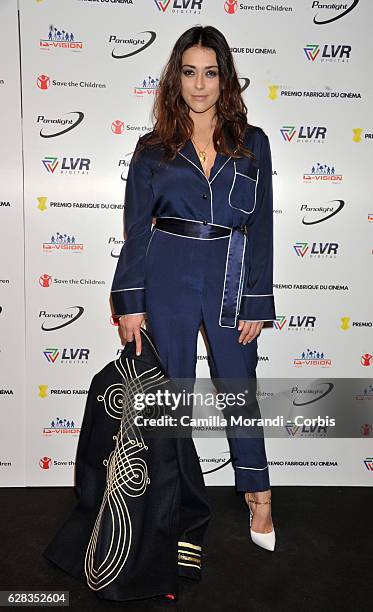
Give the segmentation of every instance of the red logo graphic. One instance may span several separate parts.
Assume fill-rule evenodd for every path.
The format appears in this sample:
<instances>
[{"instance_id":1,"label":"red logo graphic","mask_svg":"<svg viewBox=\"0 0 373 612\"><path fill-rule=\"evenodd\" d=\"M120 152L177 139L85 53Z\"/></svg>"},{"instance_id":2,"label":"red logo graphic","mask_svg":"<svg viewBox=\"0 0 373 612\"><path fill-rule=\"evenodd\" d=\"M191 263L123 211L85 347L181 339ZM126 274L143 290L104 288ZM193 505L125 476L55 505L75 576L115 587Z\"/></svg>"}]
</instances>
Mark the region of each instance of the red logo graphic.
<instances>
[{"instance_id":1,"label":"red logo graphic","mask_svg":"<svg viewBox=\"0 0 373 612\"><path fill-rule=\"evenodd\" d=\"M369 366L372 365L373 359L373 355L367 353L361 356L361 365L365 366Z\"/></svg>"},{"instance_id":2,"label":"red logo graphic","mask_svg":"<svg viewBox=\"0 0 373 612\"><path fill-rule=\"evenodd\" d=\"M372 432L373 429L372 424L370 424L366 423L362 425L360 431L361 429L361 434L364 436L370 436Z\"/></svg>"},{"instance_id":3,"label":"red logo graphic","mask_svg":"<svg viewBox=\"0 0 373 612\"><path fill-rule=\"evenodd\" d=\"M237 11L238 5L237 0L226 0L224 3L224 10L229 14L233 14Z\"/></svg>"},{"instance_id":4,"label":"red logo graphic","mask_svg":"<svg viewBox=\"0 0 373 612\"><path fill-rule=\"evenodd\" d=\"M39 277L39 282L40 286L45 287L50 287L51 283L52 283L52 279L51 275L47 274L44 274Z\"/></svg>"},{"instance_id":5,"label":"red logo graphic","mask_svg":"<svg viewBox=\"0 0 373 612\"><path fill-rule=\"evenodd\" d=\"M124 122L120 120L116 119L118 120L113 121L111 125L111 129L114 134L122 134L124 130Z\"/></svg>"},{"instance_id":6,"label":"red logo graphic","mask_svg":"<svg viewBox=\"0 0 373 612\"><path fill-rule=\"evenodd\" d=\"M50 84L50 77L46 75L39 75L37 79L37 85L41 90L45 90L49 88Z\"/></svg>"},{"instance_id":7,"label":"red logo graphic","mask_svg":"<svg viewBox=\"0 0 373 612\"><path fill-rule=\"evenodd\" d=\"M50 468L52 463L52 459L50 457L46 457L46 456L39 460L39 466L43 469L48 469Z\"/></svg>"}]
</instances>

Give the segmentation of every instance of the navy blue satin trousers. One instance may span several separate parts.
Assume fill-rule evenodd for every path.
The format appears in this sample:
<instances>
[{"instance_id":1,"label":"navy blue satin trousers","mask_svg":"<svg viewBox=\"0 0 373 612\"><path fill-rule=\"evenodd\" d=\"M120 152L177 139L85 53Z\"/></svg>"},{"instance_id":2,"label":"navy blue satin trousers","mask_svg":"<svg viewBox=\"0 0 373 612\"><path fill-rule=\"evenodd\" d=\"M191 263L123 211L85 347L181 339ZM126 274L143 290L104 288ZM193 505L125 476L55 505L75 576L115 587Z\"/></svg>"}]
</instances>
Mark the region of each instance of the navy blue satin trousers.
<instances>
[{"instance_id":1,"label":"navy blue satin trousers","mask_svg":"<svg viewBox=\"0 0 373 612\"><path fill-rule=\"evenodd\" d=\"M235 327L221 327L219 322L229 237L210 239L200 239L174 235L154 227L145 259L145 275L147 327L155 342L161 360L170 378L196 379L198 333L201 325L207 342L208 363L212 380L231 380L230 389L218 389L218 391L240 390L236 387L248 379L254 380L256 386L257 338L244 345L238 342L240 331ZM270 485L263 430L258 427L258 437L231 436L226 428L237 491L264 491L269 489ZM254 392L254 399L250 407L250 416L261 416ZM232 410L236 415L244 412L237 408Z\"/></svg>"}]
</instances>

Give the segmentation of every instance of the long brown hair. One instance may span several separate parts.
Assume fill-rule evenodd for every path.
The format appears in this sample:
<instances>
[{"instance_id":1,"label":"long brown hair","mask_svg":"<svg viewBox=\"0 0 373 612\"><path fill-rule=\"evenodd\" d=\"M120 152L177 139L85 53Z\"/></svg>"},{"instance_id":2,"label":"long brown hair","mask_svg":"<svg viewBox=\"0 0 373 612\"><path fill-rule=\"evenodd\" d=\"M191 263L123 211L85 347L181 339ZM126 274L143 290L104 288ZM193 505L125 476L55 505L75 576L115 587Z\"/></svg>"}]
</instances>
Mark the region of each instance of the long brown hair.
<instances>
[{"instance_id":1,"label":"long brown hair","mask_svg":"<svg viewBox=\"0 0 373 612\"><path fill-rule=\"evenodd\" d=\"M162 145L166 159L174 159L178 151L193 134L193 121L189 115L189 109L181 94L181 68L182 56L185 50L194 45L210 48L215 51L219 72L219 82L220 94L216 104L217 121L213 135L213 142L216 151L234 157L253 156L249 149L243 145L244 137L247 126L247 108L242 98L241 89L230 48L223 34L213 26L193 26L182 34L175 43L169 59L161 73L158 92L156 96L152 111L152 115L155 122L153 131L142 138L137 150L150 146Z\"/></svg>"}]
</instances>

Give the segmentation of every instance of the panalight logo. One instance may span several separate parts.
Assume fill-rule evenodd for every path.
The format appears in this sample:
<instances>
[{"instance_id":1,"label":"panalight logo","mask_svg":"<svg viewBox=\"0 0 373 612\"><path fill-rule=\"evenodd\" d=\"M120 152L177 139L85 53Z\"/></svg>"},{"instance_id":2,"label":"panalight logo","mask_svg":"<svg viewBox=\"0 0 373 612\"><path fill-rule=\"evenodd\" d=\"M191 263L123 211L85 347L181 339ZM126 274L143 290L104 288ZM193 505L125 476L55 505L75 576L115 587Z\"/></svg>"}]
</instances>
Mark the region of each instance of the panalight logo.
<instances>
[{"instance_id":1,"label":"panalight logo","mask_svg":"<svg viewBox=\"0 0 373 612\"><path fill-rule=\"evenodd\" d=\"M44 124L39 133L40 137L45 138L50 138L59 136L64 134L77 127L84 119L84 113L80 111L72 111L65 114L65 119L63 116L57 118L49 119L42 115L37 116L37 124ZM62 127L56 131L56 126Z\"/></svg>"},{"instance_id":2,"label":"panalight logo","mask_svg":"<svg viewBox=\"0 0 373 612\"><path fill-rule=\"evenodd\" d=\"M151 45L155 41L156 37L156 31L141 31L137 36L126 38L121 38L115 35L109 35L109 43L114 45L113 49L111 54L114 59L124 59L130 57L139 53L143 51ZM129 47L129 51L123 53L123 46ZM122 52L118 50L118 46L122 46ZM148 35L150 39L146 40L146 35ZM145 37L140 36L139 34L145 34Z\"/></svg>"},{"instance_id":3,"label":"panalight logo","mask_svg":"<svg viewBox=\"0 0 373 612\"><path fill-rule=\"evenodd\" d=\"M47 90L50 86L50 77L47 75L42 74L37 77L37 85L39 89L43 90Z\"/></svg>"},{"instance_id":4,"label":"panalight logo","mask_svg":"<svg viewBox=\"0 0 373 612\"><path fill-rule=\"evenodd\" d=\"M65 311L74 311L72 312L66 312L50 313L42 309L39 313L39 319L42 318L44 319L41 326L42 331L55 331L75 322L82 316L84 312L84 308L81 306L73 306L65 308ZM57 321L61 321L61 323L57 325L52 323Z\"/></svg>"},{"instance_id":5,"label":"panalight logo","mask_svg":"<svg viewBox=\"0 0 373 612\"><path fill-rule=\"evenodd\" d=\"M317 9L312 22L317 25L322 25L331 23L344 17L352 11L358 4L360 0L350 0L350 2L331 2L325 3L324 1L314 0L312 3L312 9Z\"/></svg>"},{"instance_id":6,"label":"panalight logo","mask_svg":"<svg viewBox=\"0 0 373 612\"><path fill-rule=\"evenodd\" d=\"M83 47L83 42L76 40L75 34L72 32L68 32L61 28L57 28L53 25L50 25L48 34L46 38L40 39L39 48L45 50L50 50L54 48L58 48L69 49L75 51L82 51Z\"/></svg>"},{"instance_id":7,"label":"panalight logo","mask_svg":"<svg viewBox=\"0 0 373 612\"><path fill-rule=\"evenodd\" d=\"M340 44L326 44L322 47L318 44L307 44L303 49L306 57L308 61L314 62L318 58L322 62L348 62L350 58L352 48L350 45Z\"/></svg>"}]
</instances>

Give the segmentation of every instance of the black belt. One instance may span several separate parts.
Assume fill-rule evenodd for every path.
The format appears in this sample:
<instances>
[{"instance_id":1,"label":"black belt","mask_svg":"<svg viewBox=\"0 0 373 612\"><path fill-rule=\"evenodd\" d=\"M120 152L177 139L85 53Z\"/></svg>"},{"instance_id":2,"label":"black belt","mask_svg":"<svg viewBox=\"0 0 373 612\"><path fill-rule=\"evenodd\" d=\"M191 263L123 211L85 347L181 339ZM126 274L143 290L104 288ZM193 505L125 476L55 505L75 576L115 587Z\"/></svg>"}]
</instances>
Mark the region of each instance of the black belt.
<instances>
[{"instance_id":1,"label":"black belt","mask_svg":"<svg viewBox=\"0 0 373 612\"><path fill-rule=\"evenodd\" d=\"M188 220L176 218L158 217L155 224L155 228L178 235L196 238L212 239L226 236L230 236L227 257L227 261L222 299L222 305L219 324L224 327L235 327L241 299L243 283L243 265L246 242L247 226L237 226L230 228L202 221Z\"/></svg>"}]
</instances>

